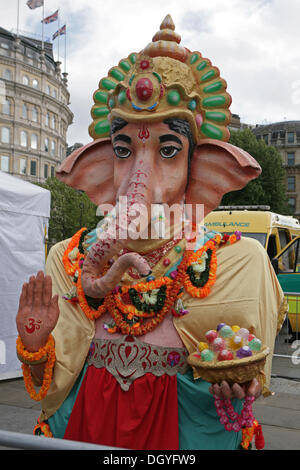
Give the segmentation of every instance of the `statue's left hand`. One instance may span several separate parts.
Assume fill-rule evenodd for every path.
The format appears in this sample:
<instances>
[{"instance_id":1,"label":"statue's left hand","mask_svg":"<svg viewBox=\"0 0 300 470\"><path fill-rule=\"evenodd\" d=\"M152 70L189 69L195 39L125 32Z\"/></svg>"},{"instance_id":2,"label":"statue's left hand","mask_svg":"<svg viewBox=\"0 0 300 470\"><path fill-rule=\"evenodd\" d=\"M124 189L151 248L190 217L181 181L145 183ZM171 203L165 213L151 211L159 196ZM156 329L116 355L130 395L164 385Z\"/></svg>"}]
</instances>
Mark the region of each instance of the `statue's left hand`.
<instances>
[{"instance_id":1,"label":"statue's left hand","mask_svg":"<svg viewBox=\"0 0 300 470\"><path fill-rule=\"evenodd\" d=\"M210 393L222 399L230 399L234 398L243 399L247 396L253 396L256 400L261 394L262 388L258 380L254 378L251 382L248 382L244 384L236 384L236 383L231 386L225 381L220 384L215 384L211 385L210 390L209 388Z\"/></svg>"}]
</instances>

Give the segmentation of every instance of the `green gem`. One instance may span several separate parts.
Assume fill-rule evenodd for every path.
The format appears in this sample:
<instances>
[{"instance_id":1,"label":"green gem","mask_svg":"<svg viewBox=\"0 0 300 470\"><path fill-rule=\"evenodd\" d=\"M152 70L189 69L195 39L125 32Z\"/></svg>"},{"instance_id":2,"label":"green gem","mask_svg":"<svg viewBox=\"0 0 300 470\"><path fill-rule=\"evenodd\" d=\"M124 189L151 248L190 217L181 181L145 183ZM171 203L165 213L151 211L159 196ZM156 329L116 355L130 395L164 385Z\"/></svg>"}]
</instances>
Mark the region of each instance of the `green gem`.
<instances>
[{"instance_id":1,"label":"green gem","mask_svg":"<svg viewBox=\"0 0 300 470\"><path fill-rule=\"evenodd\" d=\"M112 81L107 78L103 78L105 79L102 79L100 83L102 87L108 90L114 89L116 86L116 84Z\"/></svg>"},{"instance_id":2,"label":"green gem","mask_svg":"<svg viewBox=\"0 0 300 470\"><path fill-rule=\"evenodd\" d=\"M217 96L208 97L204 99L202 103L204 107L217 107L225 105L226 99L225 97L221 95L217 95Z\"/></svg>"},{"instance_id":3,"label":"green gem","mask_svg":"<svg viewBox=\"0 0 300 470\"><path fill-rule=\"evenodd\" d=\"M207 63L206 61L202 61L201 63L197 65L196 69L199 71L201 71L206 68L207 64Z\"/></svg>"},{"instance_id":4,"label":"green gem","mask_svg":"<svg viewBox=\"0 0 300 470\"><path fill-rule=\"evenodd\" d=\"M179 92L177 90L173 90L169 92L167 96L167 100L169 104L175 106L179 104L181 99Z\"/></svg>"},{"instance_id":5,"label":"green gem","mask_svg":"<svg viewBox=\"0 0 300 470\"><path fill-rule=\"evenodd\" d=\"M131 67L129 63L128 62L124 60L125 61L121 61L119 64L122 69L126 72L128 72L129 71Z\"/></svg>"},{"instance_id":6,"label":"green gem","mask_svg":"<svg viewBox=\"0 0 300 470\"><path fill-rule=\"evenodd\" d=\"M137 63L136 62L136 54L134 53L132 53L129 57L130 62L133 64Z\"/></svg>"},{"instance_id":7,"label":"green gem","mask_svg":"<svg viewBox=\"0 0 300 470\"><path fill-rule=\"evenodd\" d=\"M116 69L112 69L110 73L112 77L119 81L120 81L124 80L125 76L124 75L120 70Z\"/></svg>"},{"instance_id":8,"label":"green gem","mask_svg":"<svg viewBox=\"0 0 300 470\"><path fill-rule=\"evenodd\" d=\"M196 53L192 54L192 55L190 59L190 64L194 64L199 59L199 55Z\"/></svg>"},{"instance_id":9,"label":"green gem","mask_svg":"<svg viewBox=\"0 0 300 470\"><path fill-rule=\"evenodd\" d=\"M112 108L115 106L115 101L114 97L110 97L108 103L109 107Z\"/></svg>"},{"instance_id":10,"label":"green gem","mask_svg":"<svg viewBox=\"0 0 300 470\"><path fill-rule=\"evenodd\" d=\"M120 104L124 104L124 103L126 100L126 94L125 90L123 90L119 93L118 98L119 105Z\"/></svg>"},{"instance_id":11,"label":"green gem","mask_svg":"<svg viewBox=\"0 0 300 470\"><path fill-rule=\"evenodd\" d=\"M134 74L130 77L129 84L130 85L131 85L133 80L134 80L135 75Z\"/></svg>"},{"instance_id":12,"label":"green gem","mask_svg":"<svg viewBox=\"0 0 300 470\"><path fill-rule=\"evenodd\" d=\"M98 108L94 108L92 112L94 117L104 117L108 115L109 113L109 111L107 107L96 107Z\"/></svg>"},{"instance_id":13,"label":"green gem","mask_svg":"<svg viewBox=\"0 0 300 470\"><path fill-rule=\"evenodd\" d=\"M220 91L222 89L223 85L222 81L218 81L218 82L213 83L204 87L203 91L206 93L212 93L218 91Z\"/></svg>"},{"instance_id":14,"label":"green gem","mask_svg":"<svg viewBox=\"0 0 300 470\"><path fill-rule=\"evenodd\" d=\"M106 104L107 103L108 93L103 91L97 91L94 96L95 101Z\"/></svg>"},{"instance_id":15,"label":"green gem","mask_svg":"<svg viewBox=\"0 0 300 470\"><path fill-rule=\"evenodd\" d=\"M196 104L197 106L196 100L190 100L190 102L188 104L188 108L192 111L194 111L196 108Z\"/></svg>"},{"instance_id":16,"label":"green gem","mask_svg":"<svg viewBox=\"0 0 300 470\"><path fill-rule=\"evenodd\" d=\"M159 83L161 83L162 79L160 75L156 72L152 72L154 76L158 79Z\"/></svg>"},{"instance_id":17,"label":"green gem","mask_svg":"<svg viewBox=\"0 0 300 470\"><path fill-rule=\"evenodd\" d=\"M206 117L206 119L211 120L217 122L223 122L226 120L226 116L225 113L221 112L207 111L205 115Z\"/></svg>"},{"instance_id":18,"label":"green gem","mask_svg":"<svg viewBox=\"0 0 300 470\"><path fill-rule=\"evenodd\" d=\"M179 253L183 250L182 249L180 246L176 246L175 249L176 252Z\"/></svg>"},{"instance_id":19,"label":"green gem","mask_svg":"<svg viewBox=\"0 0 300 470\"><path fill-rule=\"evenodd\" d=\"M207 123L203 123L201 127L201 131L208 137L214 139L221 140L223 136L223 134L222 130L215 126L211 124Z\"/></svg>"},{"instance_id":20,"label":"green gem","mask_svg":"<svg viewBox=\"0 0 300 470\"><path fill-rule=\"evenodd\" d=\"M94 130L96 134L102 136L106 134L109 134L110 130L110 124L108 120L107 119L105 120L100 121L96 124L95 125Z\"/></svg>"},{"instance_id":21,"label":"green gem","mask_svg":"<svg viewBox=\"0 0 300 470\"><path fill-rule=\"evenodd\" d=\"M201 82L206 81L214 77L216 73L216 71L214 70L210 70L202 76L200 80Z\"/></svg>"}]
</instances>

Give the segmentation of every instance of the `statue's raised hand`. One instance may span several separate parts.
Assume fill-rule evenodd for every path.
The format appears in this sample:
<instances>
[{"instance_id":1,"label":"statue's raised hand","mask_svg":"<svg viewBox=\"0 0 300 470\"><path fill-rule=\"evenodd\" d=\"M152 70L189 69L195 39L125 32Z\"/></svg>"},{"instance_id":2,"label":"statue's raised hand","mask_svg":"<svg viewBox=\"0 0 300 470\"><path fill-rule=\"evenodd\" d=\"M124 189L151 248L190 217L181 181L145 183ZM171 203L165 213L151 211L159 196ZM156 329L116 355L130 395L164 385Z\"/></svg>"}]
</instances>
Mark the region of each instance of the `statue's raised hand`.
<instances>
[{"instance_id":1,"label":"statue's raised hand","mask_svg":"<svg viewBox=\"0 0 300 470\"><path fill-rule=\"evenodd\" d=\"M16 320L18 332L20 336L24 346L27 350L32 352L37 351L46 344L49 335L54 328L57 322L59 314L58 295L52 296L52 281L50 276L44 276L44 273L40 271L36 276L31 276L28 283L23 284L22 290L19 302L19 307Z\"/></svg>"}]
</instances>

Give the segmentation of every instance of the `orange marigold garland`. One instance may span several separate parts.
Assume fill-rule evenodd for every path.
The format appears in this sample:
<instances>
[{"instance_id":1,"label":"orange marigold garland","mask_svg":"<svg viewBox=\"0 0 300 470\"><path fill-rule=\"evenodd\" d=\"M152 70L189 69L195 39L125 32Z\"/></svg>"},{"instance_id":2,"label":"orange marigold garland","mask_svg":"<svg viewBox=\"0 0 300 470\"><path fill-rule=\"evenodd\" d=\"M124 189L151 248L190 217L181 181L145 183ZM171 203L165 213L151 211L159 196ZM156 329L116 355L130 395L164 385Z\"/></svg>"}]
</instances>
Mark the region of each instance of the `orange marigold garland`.
<instances>
[{"instance_id":1,"label":"orange marigold garland","mask_svg":"<svg viewBox=\"0 0 300 470\"><path fill-rule=\"evenodd\" d=\"M158 279L154 279L128 286L117 286L114 291L105 297L97 308L93 307L92 299L86 297L81 282L81 269L85 256L82 250L75 254L75 258L72 262L69 255L79 244L85 228L74 235L64 255L63 262L67 273L74 276L73 282L77 290L77 300L88 319L95 320L108 310L111 314L115 323L106 326L107 331L111 333L119 332L136 336L143 335L152 330L163 320L167 313L171 310L175 316L181 316L172 307L182 294L183 288L192 296L202 298L208 296L216 280L217 263L216 248L228 242L232 244L241 239L241 232L236 232L230 236L218 234L213 238L209 240L199 249L195 252L185 251L181 262L177 269L170 273L170 277L165 276ZM153 296L154 300L147 302L142 302L145 296ZM130 301L123 300L129 293ZM73 302L75 299L66 299ZM106 266L104 272L110 267Z\"/></svg>"},{"instance_id":2,"label":"orange marigold garland","mask_svg":"<svg viewBox=\"0 0 300 470\"><path fill-rule=\"evenodd\" d=\"M20 336L18 336L17 341L17 352L19 357L23 358L26 362L33 361L33 364L40 359L46 355L47 355L47 361L45 366L43 378L43 382L39 392L36 392L34 388L30 367L27 363L22 363L22 368L25 386L27 391L32 399L36 401L42 400L46 395L50 387L52 378L55 361L55 344L53 336L50 334L48 340L45 346L41 348L36 352L30 352L25 349L21 340Z\"/></svg>"}]
</instances>

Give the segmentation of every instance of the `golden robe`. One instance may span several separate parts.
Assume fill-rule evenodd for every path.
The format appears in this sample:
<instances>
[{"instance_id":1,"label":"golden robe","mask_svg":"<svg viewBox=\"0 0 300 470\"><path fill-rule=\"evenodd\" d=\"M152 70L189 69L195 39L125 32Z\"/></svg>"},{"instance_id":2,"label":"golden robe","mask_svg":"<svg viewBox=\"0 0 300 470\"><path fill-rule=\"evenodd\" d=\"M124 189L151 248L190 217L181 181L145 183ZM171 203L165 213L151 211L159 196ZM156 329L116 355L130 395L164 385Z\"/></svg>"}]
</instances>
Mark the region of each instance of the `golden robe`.
<instances>
[{"instance_id":1,"label":"golden robe","mask_svg":"<svg viewBox=\"0 0 300 470\"><path fill-rule=\"evenodd\" d=\"M217 278L210 294L205 298L193 298L185 291L183 299L185 307L189 310L189 314L173 320L176 330L189 353L195 352L198 342L205 340L205 332L216 327L220 323L224 322L228 324L247 328L259 338L271 349L265 365L265 386L263 392L267 396L270 379L275 338L283 323L287 308L283 293L265 250L256 240L242 237L241 241L217 249ZM72 304L61 297L72 288L72 281L65 271L61 260L70 240L65 240L55 245L49 252L45 272L52 277L53 293L59 295L60 316L53 333L55 340L56 361L52 383L47 395L42 402L41 420L45 420L55 413L67 397L84 365L95 331L95 322L87 318L78 304ZM181 256L172 251L172 263ZM160 276L165 268L159 263Z\"/></svg>"}]
</instances>

